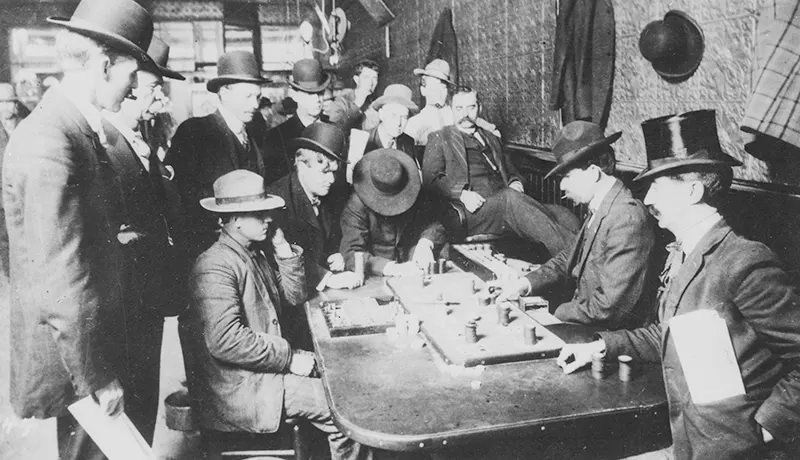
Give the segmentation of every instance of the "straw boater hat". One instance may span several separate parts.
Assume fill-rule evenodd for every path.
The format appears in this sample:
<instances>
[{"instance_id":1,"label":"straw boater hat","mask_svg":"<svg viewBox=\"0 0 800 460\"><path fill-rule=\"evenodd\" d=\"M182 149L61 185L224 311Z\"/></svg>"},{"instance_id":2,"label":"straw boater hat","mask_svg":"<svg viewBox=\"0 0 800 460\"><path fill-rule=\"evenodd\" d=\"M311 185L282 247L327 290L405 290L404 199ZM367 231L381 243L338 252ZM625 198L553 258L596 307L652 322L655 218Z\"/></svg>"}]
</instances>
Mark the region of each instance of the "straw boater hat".
<instances>
[{"instance_id":1,"label":"straw boater hat","mask_svg":"<svg viewBox=\"0 0 800 460\"><path fill-rule=\"evenodd\" d=\"M376 111L385 105L391 103L402 105L412 112L416 112L420 109L412 100L412 90L406 86L401 84L391 84L386 87L382 96L378 98L371 104L371 108Z\"/></svg>"},{"instance_id":2,"label":"straw boater hat","mask_svg":"<svg viewBox=\"0 0 800 460\"><path fill-rule=\"evenodd\" d=\"M367 207L379 214L386 216L395 216L407 211L414 204L420 191L421 183L418 171L413 159L407 154L396 149L382 148L370 152L364 155L355 166L353 176L353 184L356 194Z\"/></svg>"},{"instance_id":3,"label":"straw boater hat","mask_svg":"<svg viewBox=\"0 0 800 460\"><path fill-rule=\"evenodd\" d=\"M324 91L330 83L330 75L323 71L320 63L315 59L303 59L294 63L291 77L289 79L289 84L294 89L309 93L318 93Z\"/></svg>"},{"instance_id":4,"label":"straw boater hat","mask_svg":"<svg viewBox=\"0 0 800 460\"><path fill-rule=\"evenodd\" d=\"M333 124L324 122L315 122L306 127L299 138L292 140L295 149L305 148L322 153L335 160L341 162L346 160L341 156L345 146L345 134L339 127Z\"/></svg>"},{"instance_id":5,"label":"straw boater hat","mask_svg":"<svg viewBox=\"0 0 800 460\"><path fill-rule=\"evenodd\" d=\"M153 34L153 23L152 18L146 10L136 2L132 0L82 0L69 19L61 17L49 17L47 21L64 27L71 31L96 40L114 49L129 55L146 65L153 65L152 59L146 53Z\"/></svg>"},{"instance_id":6,"label":"straw boater hat","mask_svg":"<svg viewBox=\"0 0 800 460\"><path fill-rule=\"evenodd\" d=\"M683 11L672 10L667 12L663 20L652 21L643 30L639 39L639 47L642 54L651 64L655 71L662 77L668 80L682 80L691 76L700 65L704 50L704 36L702 30L697 22Z\"/></svg>"},{"instance_id":7,"label":"straw boater hat","mask_svg":"<svg viewBox=\"0 0 800 460\"><path fill-rule=\"evenodd\" d=\"M154 60L155 67L148 70L155 70L155 73L165 78L169 78L177 80L185 80L185 77L179 73L172 70L167 67L169 56L169 52L170 48L164 41L157 37L153 37L147 52L149 56Z\"/></svg>"},{"instance_id":8,"label":"straw boater hat","mask_svg":"<svg viewBox=\"0 0 800 460\"><path fill-rule=\"evenodd\" d=\"M237 50L225 53L219 59L217 65L218 76L209 80L206 85L209 92L217 93L221 86L234 83L245 83L264 84L267 80L263 78L253 53L246 51Z\"/></svg>"},{"instance_id":9,"label":"straw boater hat","mask_svg":"<svg viewBox=\"0 0 800 460\"><path fill-rule=\"evenodd\" d=\"M14 86L10 83L4 82L0 82L0 102L18 102L19 100L16 94Z\"/></svg>"},{"instance_id":10,"label":"straw boater hat","mask_svg":"<svg viewBox=\"0 0 800 460\"><path fill-rule=\"evenodd\" d=\"M214 197L200 199L201 206L207 210L217 213L235 213L254 212L281 208L285 206L285 201L280 197L265 193L263 177L250 171L241 169L232 171L219 177L213 184Z\"/></svg>"},{"instance_id":11,"label":"straw boater hat","mask_svg":"<svg viewBox=\"0 0 800 460\"><path fill-rule=\"evenodd\" d=\"M454 85L450 78L450 67L447 61L440 59L435 59L426 65L424 69L417 68L413 70L413 74L421 76L428 76L436 78L444 82L449 85Z\"/></svg>"},{"instance_id":12,"label":"straw boater hat","mask_svg":"<svg viewBox=\"0 0 800 460\"><path fill-rule=\"evenodd\" d=\"M551 171L546 174L545 179L564 171L581 162L587 160L597 153L602 151L601 147L607 146L619 139L622 133L618 132L606 137L601 126L591 122L578 120L570 123L563 127L557 138L551 152L556 157L557 164Z\"/></svg>"},{"instance_id":13,"label":"straw boater hat","mask_svg":"<svg viewBox=\"0 0 800 460\"><path fill-rule=\"evenodd\" d=\"M725 168L742 165L739 161L723 152L718 139L715 114L715 110L700 110L674 115L669 115L648 120L640 124L644 135L648 167L633 179L637 181L643 179L674 172L678 169Z\"/></svg>"}]
</instances>

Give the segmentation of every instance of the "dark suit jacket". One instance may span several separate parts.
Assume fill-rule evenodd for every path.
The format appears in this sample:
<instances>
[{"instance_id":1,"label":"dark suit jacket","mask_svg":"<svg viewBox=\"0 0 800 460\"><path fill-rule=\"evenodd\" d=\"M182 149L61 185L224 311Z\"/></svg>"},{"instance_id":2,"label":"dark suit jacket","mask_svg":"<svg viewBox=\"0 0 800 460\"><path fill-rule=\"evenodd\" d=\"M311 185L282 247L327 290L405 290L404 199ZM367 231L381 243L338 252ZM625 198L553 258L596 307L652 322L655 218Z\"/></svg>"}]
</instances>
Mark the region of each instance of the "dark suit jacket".
<instances>
[{"instance_id":1,"label":"dark suit jacket","mask_svg":"<svg viewBox=\"0 0 800 460\"><path fill-rule=\"evenodd\" d=\"M421 167L421 163L415 154L416 150L413 138L402 132L396 139L396 149L404 152L416 160L419 166L417 167ZM369 136L365 150L365 153L378 149L383 148L378 132L378 128L376 127L369 131Z\"/></svg>"},{"instance_id":2,"label":"dark suit jacket","mask_svg":"<svg viewBox=\"0 0 800 460\"><path fill-rule=\"evenodd\" d=\"M708 232L688 256L662 298L658 313L659 321L646 327L630 331L600 332L610 356L629 354L636 360L661 361L670 409L670 417L675 459L742 458L760 458L755 452L763 443L758 425L763 426L779 440L789 441L800 436L800 306L796 291L774 254L763 244L747 240L737 234L722 220ZM747 394L704 405L693 404L668 326L671 318L702 309L715 310L726 323Z\"/></svg>"},{"instance_id":3,"label":"dark suit jacket","mask_svg":"<svg viewBox=\"0 0 800 460\"><path fill-rule=\"evenodd\" d=\"M108 214L110 184L114 175L105 149L79 110L57 89L50 89L36 108L16 129L7 148L3 173L3 195L10 246L11 290L11 401L18 416L44 418L66 414L67 405L110 383L115 377L111 363L112 349L105 340L109 333L109 321L122 317L118 276L121 266L116 234Z\"/></svg>"},{"instance_id":4,"label":"dark suit jacket","mask_svg":"<svg viewBox=\"0 0 800 460\"><path fill-rule=\"evenodd\" d=\"M199 203L200 199L213 196L213 184L216 179L227 173L245 167L239 163L239 155L244 148L227 125L219 111L218 111L204 117L191 118L180 124L173 138L164 163L174 166L175 174L174 180L178 187L183 209L183 219L185 223L185 233L178 243L184 247L190 260L209 247L218 237L219 233L216 216L203 209ZM249 150L246 154L251 164L257 165L252 171L263 176L265 172L263 158L251 135L248 144Z\"/></svg>"},{"instance_id":5,"label":"dark suit jacket","mask_svg":"<svg viewBox=\"0 0 800 460\"><path fill-rule=\"evenodd\" d=\"M318 207L319 211L319 217L314 214L312 205L297 176L296 170L267 187L267 192L282 197L286 203L286 219L283 223L283 230L288 241L303 248L306 271L306 279L309 286L315 286L327 272L327 257L338 252L341 235L339 216L334 206L334 202L326 197L322 198Z\"/></svg>"},{"instance_id":6,"label":"dark suit jacket","mask_svg":"<svg viewBox=\"0 0 800 460\"><path fill-rule=\"evenodd\" d=\"M266 135L264 145L265 182L269 184L284 176L289 174L293 169L295 149L292 145L292 140L300 137L305 127L298 116L294 115L279 125L269 130Z\"/></svg>"},{"instance_id":7,"label":"dark suit jacket","mask_svg":"<svg viewBox=\"0 0 800 460\"><path fill-rule=\"evenodd\" d=\"M433 193L442 198L453 201L458 201L462 191L469 182L467 167L466 149L461 132L454 126L448 126L429 135L422 166L424 184ZM493 153L493 160L498 167L505 183L509 184L515 180L522 180L512 162L507 161L498 138L482 128L477 128L483 139L487 142Z\"/></svg>"},{"instance_id":8,"label":"dark suit jacket","mask_svg":"<svg viewBox=\"0 0 800 460\"><path fill-rule=\"evenodd\" d=\"M632 197L631 193L618 179L600 204L590 227L588 218L572 245L551 259L539 269L526 275L534 294L539 294L568 283L576 285L573 299L556 307L555 316L564 321L597 326L613 330L643 326L654 317L653 297L655 276L651 256L655 239L653 222L643 204Z\"/></svg>"}]
</instances>

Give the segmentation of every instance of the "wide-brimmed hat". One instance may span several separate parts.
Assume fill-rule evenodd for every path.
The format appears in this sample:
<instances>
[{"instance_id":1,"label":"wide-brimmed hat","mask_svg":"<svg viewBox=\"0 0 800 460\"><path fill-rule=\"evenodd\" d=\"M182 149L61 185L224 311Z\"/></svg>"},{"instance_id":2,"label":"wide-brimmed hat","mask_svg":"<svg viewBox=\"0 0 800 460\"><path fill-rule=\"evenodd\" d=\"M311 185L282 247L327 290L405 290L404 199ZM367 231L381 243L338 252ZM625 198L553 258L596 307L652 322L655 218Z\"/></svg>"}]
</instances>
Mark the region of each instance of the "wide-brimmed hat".
<instances>
[{"instance_id":1,"label":"wide-brimmed hat","mask_svg":"<svg viewBox=\"0 0 800 460\"><path fill-rule=\"evenodd\" d=\"M451 79L450 72L450 66L448 62L442 59L435 59L426 65L424 69L417 68L412 71L416 75L433 77L443 81L449 85L454 85Z\"/></svg>"},{"instance_id":2,"label":"wide-brimmed hat","mask_svg":"<svg viewBox=\"0 0 800 460\"><path fill-rule=\"evenodd\" d=\"M10 83L4 82L0 82L0 102L15 102L19 100L16 94L15 87Z\"/></svg>"},{"instance_id":3,"label":"wide-brimmed hat","mask_svg":"<svg viewBox=\"0 0 800 460\"><path fill-rule=\"evenodd\" d=\"M236 50L225 53L218 59L217 68L218 76L209 80L206 85L209 92L217 93L220 87L228 84L237 83L245 83L264 84L267 80L263 78L253 53L241 50Z\"/></svg>"},{"instance_id":4,"label":"wide-brimmed hat","mask_svg":"<svg viewBox=\"0 0 800 460\"><path fill-rule=\"evenodd\" d=\"M594 123L588 121L576 120L564 126L555 141L552 152L556 159L557 165L546 174L545 179L565 170L589 158L594 154L601 151L600 147L607 146L619 139L622 133L618 132L606 137L602 127Z\"/></svg>"},{"instance_id":5,"label":"wide-brimmed hat","mask_svg":"<svg viewBox=\"0 0 800 460\"><path fill-rule=\"evenodd\" d=\"M367 153L356 163L353 174L353 184L356 193L363 203L376 213L386 216L392 216L401 214L411 208L417 198L421 187L421 183L418 171L413 159L407 154L396 149L382 148Z\"/></svg>"},{"instance_id":6,"label":"wide-brimmed hat","mask_svg":"<svg viewBox=\"0 0 800 460\"><path fill-rule=\"evenodd\" d=\"M152 39L153 31L153 22L150 13L143 7L133 0L82 0L78 5L70 18L56 17L48 17L47 21L64 27L73 32L86 36L133 57L145 65L152 64L152 60L146 52Z\"/></svg>"},{"instance_id":7,"label":"wide-brimmed hat","mask_svg":"<svg viewBox=\"0 0 800 460\"><path fill-rule=\"evenodd\" d=\"M315 122L306 127L299 138L297 138L292 141L295 148L305 148L322 153L335 160L341 162L345 161L342 155L345 144L345 134L339 127L333 124L324 122Z\"/></svg>"},{"instance_id":8,"label":"wide-brimmed hat","mask_svg":"<svg viewBox=\"0 0 800 460\"><path fill-rule=\"evenodd\" d=\"M700 65L704 50L704 36L702 30L696 21L684 12L676 10L671 10L665 14L664 19L651 22L642 31L639 40L639 49L643 56L649 61L656 72L665 79L678 81L690 77Z\"/></svg>"},{"instance_id":9,"label":"wide-brimmed hat","mask_svg":"<svg viewBox=\"0 0 800 460\"><path fill-rule=\"evenodd\" d=\"M263 177L250 171L241 169L232 171L219 177L213 184L214 197L205 198L200 200L201 206L207 210L218 213L235 213L263 211L281 208L285 206L285 202L282 198L265 192Z\"/></svg>"},{"instance_id":10,"label":"wide-brimmed hat","mask_svg":"<svg viewBox=\"0 0 800 460\"><path fill-rule=\"evenodd\" d=\"M677 169L686 170L710 168L728 168L742 165L739 161L723 152L718 139L715 112L714 110L699 110L680 114L669 115L647 120L641 124L644 136L648 167L633 179L640 180L671 172Z\"/></svg>"},{"instance_id":11,"label":"wide-brimmed hat","mask_svg":"<svg viewBox=\"0 0 800 460\"><path fill-rule=\"evenodd\" d=\"M386 87L382 96L378 97L371 105L372 110L378 110L385 105L391 103L399 104L414 112L419 110L419 107L412 100L413 91L403 84L391 84Z\"/></svg>"},{"instance_id":12,"label":"wide-brimmed hat","mask_svg":"<svg viewBox=\"0 0 800 460\"><path fill-rule=\"evenodd\" d=\"M318 93L324 91L330 82L330 75L323 71L321 64L315 59L303 59L295 62L293 66L292 75L289 79L290 86L298 90L309 93Z\"/></svg>"},{"instance_id":13,"label":"wide-brimmed hat","mask_svg":"<svg viewBox=\"0 0 800 460\"><path fill-rule=\"evenodd\" d=\"M164 41L159 38L154 36L151 42L147 52L154 62L154 68L144 68L165 78L169 78L177 80L185 80L185 77L179 73L168 68L167 65L169 57L169 52L170 48Z\"/></svg>"}]
</instances>

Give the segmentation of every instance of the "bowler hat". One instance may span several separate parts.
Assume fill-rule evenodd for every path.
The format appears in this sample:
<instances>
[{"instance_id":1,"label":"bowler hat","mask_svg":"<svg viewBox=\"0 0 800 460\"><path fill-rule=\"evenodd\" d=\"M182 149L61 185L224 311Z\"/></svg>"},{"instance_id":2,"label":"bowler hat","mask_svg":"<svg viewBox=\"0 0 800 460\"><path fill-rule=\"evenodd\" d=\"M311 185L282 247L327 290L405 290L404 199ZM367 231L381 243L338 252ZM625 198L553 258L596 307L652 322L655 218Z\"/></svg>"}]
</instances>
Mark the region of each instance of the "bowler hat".
<instances>
[{"instance_id":1,"label":"bowler hat","mask_svg":"<svg viewBox=\"0 0 800 460\"><path fill-rule=\"evenodd\" d=\"M412 90L406 86L401 84L391 84L386 87L382 96L376 99L371 105L372 109L378 110L385 105L391 103L399 104L409 109L409 111L418 111L419 107L412 101Z\"/></svg>"},{"instance_id":2,"label":"bowler hat","mask_svg":"<svg viewBox=\"0 0 800 460\"><path fill-rule=\"evenodd\" d=\"M426 65L424 69L417 68L412 71L416 75L433 77L443 81L444 82L449 85L455 85L450 79L450 67L448 62L442 59L434 59Z\"/></svg>"},{"instance_id":3,"label":"bowler hat","mask_svg":"<svg viewBox=\"0 0 800 460\"><path fill-rule=\"evenodd\" d=\"M546 174L545 179L589 158L595 153L599 152L601 147L609 145L619 139L622 133L618 132L606 137L601 126L588 121L576 120L564 126L556 139L552 152L556 158L557 164L553 169Z\"/></svg>"},{"instance_id":4,"label":"bowler hat","mask_svg":"<svg viewBox=\"0 0 800 460\"><path fill-rule=\"evenodd\" d=\"M739 161L723 152L718 140L715 110L699 110L680 114L669 115L647 120L641 124L644 137L648 167L633 179L637 181L673 171L679 168L684 169L716 167L721 168L728 168L742 165Z\"/></svg>"},{"instance_id":5,"label":"bowler hat","mask_svg":"<svg viewBox=\"0 0 800 460\"><path fill-rule=\"evenodd\" d=\"M11 83L3 82L0 85L0 102L6 102L19 101L14 87Z\"/></svg>"},{"instance_id":6,"label":"bowler hat","mask_svg":"<svg viewBox=\"0 0 800 460\"><path fill-rule=\"evenodd\" d=\"M153 37L147 52L149 56L153 59L155 66L155 73L163 77L178 80L185 80L185 77L179 73L168 68L167 65L169 57L169 52L170 48L164 41L157 37Z\"/></svg>"},{"instance_id":7,"label":"bowler hat","mask_svg":"<svg viewBox=\"0 0 800 460\"><path fill-rule=\"evenodd\" d=\"M318 93L324 91L330 82L330 75L323 71L320 63L315 59L303 59L295 62L293 66L292 75L289 80L289 85L298 90L309 93Z\"/></svg>"},{"instance_id":8,"label":"bowler hat","mask_svg":"<svg viewBox=\"0 0 800 460\"><path fill-rule=\"evenodd\" d=\"M214 197L200 199L201 206L207 210L218 213L231 213L254 212L281 208L285 206L285 202L282 198L265 192L263 177L250 171L238 169L221 176L213 182Z\"/></svg>"},{"instance_id":9,"label":"bowler hat","mask_svg":"<svg viewBox=\"0 0 800 460\"><path fill-rule=\"evenodd\" d=\"M262 77L257 63L255 57L251 52L239 50L226 52L218 59L217 68L218 76L209 80L206 85L209 92L217 93L221 86L234 83L246 83L263 84L267 81Z\"/></svg>"},{"instance_id":10,"label":"bowler hat","mask_svg":"<svg viewBox=\"0 0 800 460\"><path fill-rule=\"evenodd\" d=\"M356 194L367 207L379 214L386 216L392 216L401 214L411 208L418 196L421 186L420 176L413 159L407 154L396 149L382 148L367 153L356 163L353 174L353 183Z\"/></svg>"},{"instance_id":11,"label":"bowler hat","mask_svg":"<svg viewBox=\"0 0 800 460\"><path fill-rule=\"evenodd\" d=\"M678 81L683 80L691 76L699 66L702 59L704 48L704 35L698 23L686 13L676 10L671 10L665 14L664 19L651 22L643 30L639 39L639 49L643 56L649 61L656 72L665 79Z\"/></svg>"},{"instance_id":12,"label":"bowler hat","mask_svg":"<svg viewBox=\"0 0 800 460\"><path fill-rule=\"evenodd\" d=\"M345 134L339 127L333 124L324 122L315 122L306 127L303 131L300 137L293 140L295 148L305 148L322 153L335 160L341 162L345 161L341 155L344 149L345 143Z\"/></svg>"},{"instance_id":13,"label":"bowler hat","mask_svg":"<svg viewBox=\"0 0 800 460\"><path fill-rule=\"evenodd\" d=\"M146 9L133 0L82 0L78 5L70 18L56 17L48 17L47 21L65 27L71 31L91 38L121 52L128 54L146 65L152 65L152 60L146 52L150 43L153 33L153 19Z\"/></svg>"}]
</instances>

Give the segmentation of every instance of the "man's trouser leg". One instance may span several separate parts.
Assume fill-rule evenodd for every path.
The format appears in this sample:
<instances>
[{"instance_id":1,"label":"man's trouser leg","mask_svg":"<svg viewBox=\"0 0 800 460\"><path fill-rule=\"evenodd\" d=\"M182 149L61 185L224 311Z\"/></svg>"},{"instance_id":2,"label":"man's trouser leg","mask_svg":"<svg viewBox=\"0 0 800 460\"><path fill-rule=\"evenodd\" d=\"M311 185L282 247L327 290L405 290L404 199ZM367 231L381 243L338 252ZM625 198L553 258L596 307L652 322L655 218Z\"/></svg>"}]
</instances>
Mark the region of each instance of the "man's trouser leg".
<instances>
[{"instance_id":1,"label":"man's trouser leg","mask_svg":"<svg viewBox=\"0 0 800 460\"><path fill-rule=\"evenodd\" d=\"M73 418L71 413L57 418L56 422L57 428L57 439L59 460L106 460L105 456L78 422Z\"/></svg>"}]
</instances>

